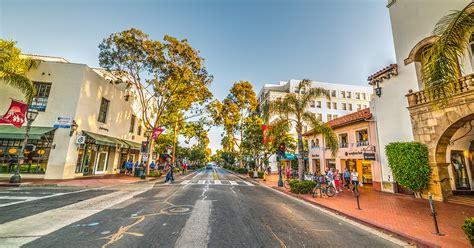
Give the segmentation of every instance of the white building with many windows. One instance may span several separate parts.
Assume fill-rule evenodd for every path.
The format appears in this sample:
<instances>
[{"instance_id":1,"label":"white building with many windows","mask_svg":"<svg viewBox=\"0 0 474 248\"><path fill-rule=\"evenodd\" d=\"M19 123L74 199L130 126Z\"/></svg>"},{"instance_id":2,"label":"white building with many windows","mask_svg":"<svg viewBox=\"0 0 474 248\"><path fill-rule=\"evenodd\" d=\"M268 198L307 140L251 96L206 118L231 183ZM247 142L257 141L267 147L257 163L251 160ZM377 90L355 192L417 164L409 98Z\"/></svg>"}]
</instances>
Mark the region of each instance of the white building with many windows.
<instances>
[{"instance_id":1,"label":"white building with many windows","mask_svg":"<svg viewBox=\"0 0 474 248\"><path fill-rule=\"evenodd\" d=\"M354 85L341 84L312 81L311 86L313 88L324 88L330 92L330 99L325 98L325 97L318 99L311 103L307 110L316 114L319 120L323 122L327 122L337 118L369 107L369 103L372 98L373 91L371 87ZM258 94L259 105L263 105L271 101L282 99L288 94L298 92L298 87L301 80L292 79L288 81L282 81L277 84L265 84ZM277 171L276 157L274 156L269 160L273 171ZM303 125L303 131L305 134L310 129L307 125ZM296 139L296 131L294 126L290 132ZM271 117L270 122L273 121Z\"/></svg>"},{"instance_id":2,"label":"white building with many windows","mask_svg":"<svg viewBox=\"0 0 474 248\"><path fill-rule=\"evenodd\" d=\"M94 174L111 174L118 173L126 160L139 161L141 142L146 140L145 131L143 127L139 102L132 90L127 90L125 83L117 83L112 74L102 69L92 68L84 64L71 63L62 58L45 56L27 55L41 61L38 68L29 71L28 76L34 83L38 92L30 107L36 109L40 112L32 125L31 134L28 143L36 146L35 150L29 153L21 167L22 174L32 173L47 179L63 179L79 177ZM0 172L6 174L12 173L12 162L18 157L25 131L25 125L20 129L10 125L0 125ZM10 98L24 100L23 95L16 89L0 82L0 112L6 111L10 103ZM69 127L63 128L56 126L58 118L74 121L77 125L77 130L73 132Z\"/></svg>"}]
</instances>

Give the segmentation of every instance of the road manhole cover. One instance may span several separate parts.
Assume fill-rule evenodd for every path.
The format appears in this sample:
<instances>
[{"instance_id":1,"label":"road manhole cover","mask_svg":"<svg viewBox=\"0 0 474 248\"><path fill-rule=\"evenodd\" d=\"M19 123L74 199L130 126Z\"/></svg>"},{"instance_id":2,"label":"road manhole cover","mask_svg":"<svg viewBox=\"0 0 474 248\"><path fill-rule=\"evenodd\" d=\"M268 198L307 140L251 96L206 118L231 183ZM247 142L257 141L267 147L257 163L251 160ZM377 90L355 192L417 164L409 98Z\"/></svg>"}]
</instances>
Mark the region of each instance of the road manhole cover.
<instances>
[{"instance_id":1,"label":"road manhole cover","mask_svg":"<svg viewBox=\"0 0 474 248\"><path fill-rule=\"evenodd\" d=\"M173 214L182 214L187 213L191 211L191 207L189 206L173 206L175 207L171 207L164 210L164 212L167 212Z\"/></svg>"}]
</instances>

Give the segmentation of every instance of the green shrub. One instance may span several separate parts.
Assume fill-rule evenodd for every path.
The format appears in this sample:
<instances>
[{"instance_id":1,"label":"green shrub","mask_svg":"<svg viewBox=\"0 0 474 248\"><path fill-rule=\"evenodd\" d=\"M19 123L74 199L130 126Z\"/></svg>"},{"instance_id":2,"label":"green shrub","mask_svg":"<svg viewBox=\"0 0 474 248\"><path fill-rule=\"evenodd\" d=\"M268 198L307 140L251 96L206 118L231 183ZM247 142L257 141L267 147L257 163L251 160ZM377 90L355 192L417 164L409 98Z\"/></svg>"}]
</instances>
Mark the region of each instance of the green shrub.
<instances>
[{"instance_id":1,"label":"green shrub","mask_svg":"<svg viewBox=\"0 0 474 248\"><path fill-rule=\"evenodd\" d=\"M474 217L469 217L464 220L464 224L462 225L462 229L463 229L465 233L467 238L470 242L473 247L474 247Z\"/></svg>"},{"instance_id":2,"label":"green shrub","mask_svg":"<svg viewBox=\"0 0 474 248\"><path fill-rule=\"evenodd\" d=\"M316 185L315 181L307 180L299 182L301 181L294 179L292 180L290 180L289 184L291 192L301 194L307 194L311 192Z\"/></svg>"},{"instance_id":3,"label":"green shrub","mask_svg":"<svg viewBox=\"0 0 474 248\"><path fill-rule=\"evenodd\" d=\"M148 177L160 177L162 174L162 172L157 170L158 171L150 171L150 174L149 172Z\"/></svg>"},{"instance_id":4,"label":"green shrub","mask_svg":"<svg viewBox=\"0 0 474 248\"><path fill-rule=\"evenodd\" d=\"M264 172L258 172L258 178L263 178L264 176Z\"/></svg>"},{"instance_id":5,"label":"green shrub","mask_svg":"<svg viewBox=\"0 0 474 248\"><path fill-rule=\"evenodd\" d=\"M253 177L253 171L248 171L248 175L249 177Z\"/></svg>"},{"instance_id":6,"label":"green shrub","mask_svg":"<svg viewBox=\"0 0 474 248\"><path fill-rule=\"evenodd\" d=\"M247 174L248 172L249 171L245 168L236 168L235 171L240 174Z\"/></svg>"},{"instance_id":7,"label":"green shrub","mask_svg":"<svg viewBox=\"0 0 474 248\"><path fill-rule=\"evenodd\" d=\"M416 196L419 197L422 190L426 189L428 187L431 176L431 169L429 165L428 153L428 149L426 145L416 142L395 142L387 145L385 149L389 164L395 179L400 185L407 188L416 193Z\"/></svg>"}]
</instances>

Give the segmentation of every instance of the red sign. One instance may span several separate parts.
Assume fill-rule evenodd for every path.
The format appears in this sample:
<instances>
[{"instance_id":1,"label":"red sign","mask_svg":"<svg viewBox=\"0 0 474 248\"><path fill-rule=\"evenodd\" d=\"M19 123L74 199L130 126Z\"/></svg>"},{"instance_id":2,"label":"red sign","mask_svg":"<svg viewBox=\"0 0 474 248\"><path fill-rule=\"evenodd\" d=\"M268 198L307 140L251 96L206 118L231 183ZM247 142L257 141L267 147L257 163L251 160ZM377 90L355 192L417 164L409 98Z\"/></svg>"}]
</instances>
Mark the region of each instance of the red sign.
<instances>
[{"instance_id":1,"label":"red sign","mask_svg":"<svg viewBox=\"0 0 474 248\"><path fill-rule=\"evenodd\" d=\"M271 126L269 125L262 125L263 139L262 141L263 143L264 144L268 142L268 140L267 136L269 135L268 132L270 128L271 130Z\"/></svg>"},{"instance_id":2,"label":"red sign","mask_svg":"<svg viewBox=\"0 0 474 248\"><path fill-rule=\"evenodd\" d=\"M162 128L155 128L153 129L152 138L153 140L159 137L159 135L165 130Z\"/></svg>"},{"instance_id":3,"label":"red sign","mask_svg":"<svg viewBox=\"0 0 474 248\"><path fill-rule=\"evenodd\" d=\"M17 128L21 128L21 127L25 121L25 118L28 106L27 104L14 100L12 100L10 107L5 115L4 114L2 118L0 118L0 124L11 124L17 127Z\"/></svg>"}]
</instances>

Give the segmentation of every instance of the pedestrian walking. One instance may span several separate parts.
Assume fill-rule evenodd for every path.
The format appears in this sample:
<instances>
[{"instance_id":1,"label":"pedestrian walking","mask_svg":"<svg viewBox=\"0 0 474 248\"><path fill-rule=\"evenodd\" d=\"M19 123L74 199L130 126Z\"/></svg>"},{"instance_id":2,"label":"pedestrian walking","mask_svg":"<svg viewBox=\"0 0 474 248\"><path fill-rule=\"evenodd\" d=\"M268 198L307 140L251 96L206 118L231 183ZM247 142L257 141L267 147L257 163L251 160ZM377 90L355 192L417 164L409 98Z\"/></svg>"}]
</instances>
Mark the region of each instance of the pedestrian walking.
<instances>
[{"instance_id":1,"label":"pedestrian walking","mask_svg":"<svg viewBox=\"0 0 474 248\"><path fill-rule=\"evenodd\" d=\"M290 166L287 166L286 169L286 178L289 179L291 175L291 171Z\"/></svg>"},{"instance_id":2,"label":"pedestrian walking","mask_svg":"<svg viewBox=\"0 0 474 248\"><path fill-rule=\"evenodd\" d=\"M347 190L351 190L350 189L351 174L348 168L346 167L343 173L344 183Z\"/></svg>"},{"instance_id":3,"label":"pedestrian walking","mask_svg":"<svg viewBox=\"0 0 474 248\"><path fill-rule=\"evenodd\" d=\"M353 187L352 192L356 191L359 183L358 177L359 175L355 168L354 168L351 174L351 181L353 185Z\"/></svg>"},{"instance_id":4,"label":"pedestrian walking","mask_svg":"<svg viewBox=\"0 0 474 248\"><path fill-rule=\"evenodd\" d=\"M183 163L182 168L183 171L182 172L183 175L185 175L187 170L187 164L185 163Z\"/></svg>"},{"instance_id":5,"label":"pedestrian walking","mask_svg":"<svg viewBox=\"0 0 474 248\"><path fill-rule=\"evenodd\" d=\"M152 161L149 166L150 166L150 169L153 170L154 170L156 165L155 165L154 161Z\"/></svg>"},{"instance_id":6,"label":"pedestrian walking","mask_svg":"<svg viewBox=\"0 0 474 248\"><path fill-rule=\"evenodd\" d=\"M337 171L336 169L334 177L334 181L335 185L336 193L342 192L341 185L341 172L340 174L338 169Z\"/></svg>"}]
</instances>

